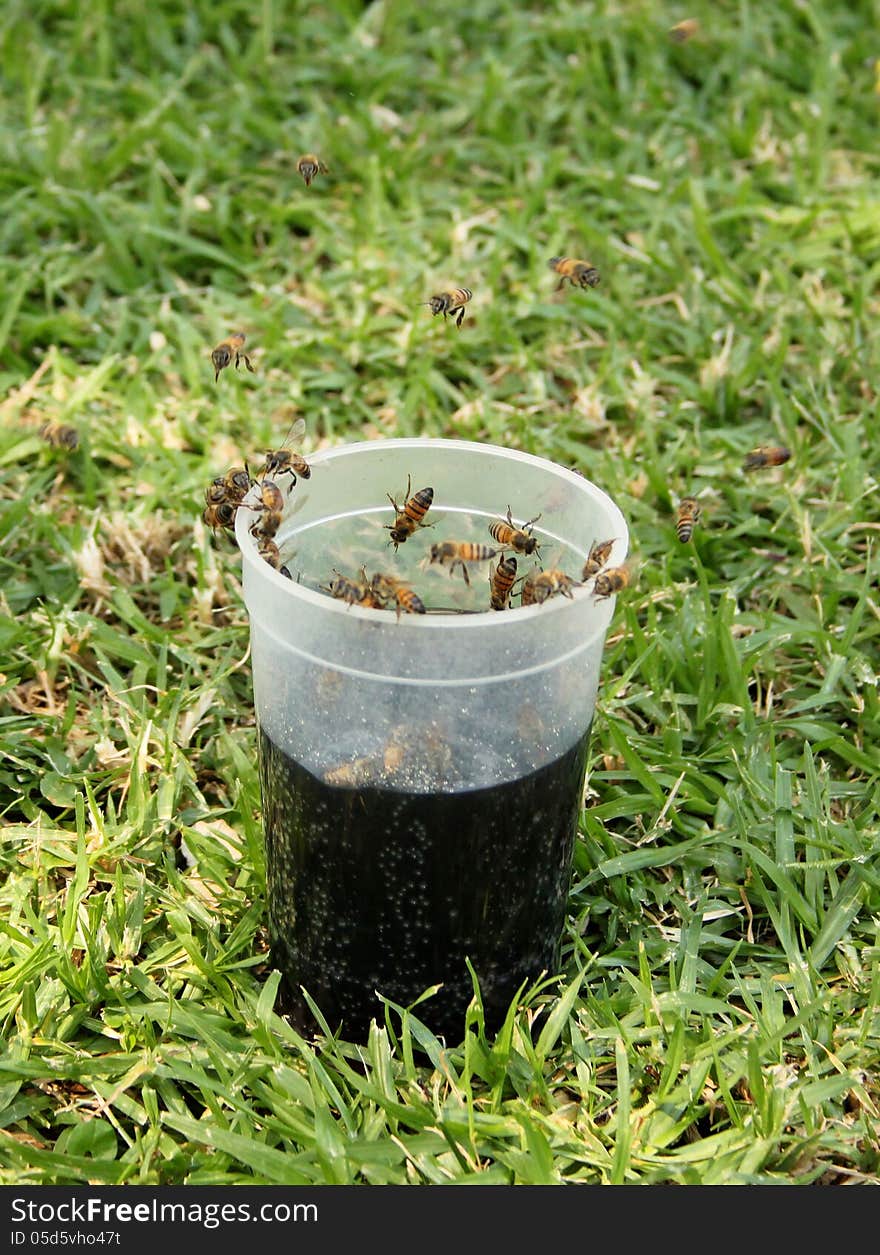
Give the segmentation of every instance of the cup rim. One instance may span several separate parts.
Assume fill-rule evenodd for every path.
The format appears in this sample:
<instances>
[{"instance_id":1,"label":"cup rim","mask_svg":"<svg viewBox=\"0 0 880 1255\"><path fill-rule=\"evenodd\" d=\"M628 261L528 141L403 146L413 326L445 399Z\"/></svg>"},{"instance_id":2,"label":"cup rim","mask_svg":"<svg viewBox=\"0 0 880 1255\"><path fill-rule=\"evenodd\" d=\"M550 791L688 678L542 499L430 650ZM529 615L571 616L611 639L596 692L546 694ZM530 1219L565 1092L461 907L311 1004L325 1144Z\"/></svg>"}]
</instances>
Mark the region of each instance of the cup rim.
<instances>
[{"instance_id":1,"label":"cup rim","mask_svg":"<svg viewBox=\"0 0 880 1255\"><path fill-rule=\"evenodd\" d=\"M614 563L619 566L626 558L629 548L629 530L622 512L611 496L583 475L543 457L488 443L438 437L390 437L329 446L307 456L310 468L326 465L339 458L359 454L379 454L382 450L432 447L464 450L480 456L491 455L530 465L545 472L551 472L597 502L609 514L617 542L623 545L623 557ZM472 631L477 626L484 628L492 624L495 631L502 631L539 614L547 622L547 615L570 612L578 601L592 594L582 586L574 588L572 598L558 596L534 606L512 606L502 613L489 609L460 614L402 615L394 623L395 629L409 631ZM350 604L286 578L259 557L256 539L249 530L246 509L236 511L235 536L244 563L257 579L266 579L278 590L283 589L293 604L302 600L329 613L341 614L375 624L388 622L389 611ZM609 611L598 618L593 632L584 643L607 631L616 595L603 599ZM258 490L255 485L244 499L245 503Z\"/></svg>"}]
</instances>

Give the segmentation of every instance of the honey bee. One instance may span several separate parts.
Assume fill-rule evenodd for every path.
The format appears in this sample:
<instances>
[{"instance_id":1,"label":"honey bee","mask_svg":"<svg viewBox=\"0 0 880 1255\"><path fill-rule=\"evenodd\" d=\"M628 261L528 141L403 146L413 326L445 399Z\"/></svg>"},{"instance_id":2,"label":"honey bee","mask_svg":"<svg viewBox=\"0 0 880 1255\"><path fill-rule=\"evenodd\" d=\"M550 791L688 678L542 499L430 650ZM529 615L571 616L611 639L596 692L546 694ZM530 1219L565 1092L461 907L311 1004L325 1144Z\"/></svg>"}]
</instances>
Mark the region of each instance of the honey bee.
<instances>
[{"instance_id":1,"label":"honey bee","mask_svg":"<svg viewBox=\"0 0 880 1255\"><path fill-rule=\"evenodd\" d=\"M390 601L395 603L398 620L401 612L408 613L426 614L426 609L421 599L406 582L387 575L377 573L373 576L370 587L373 594L382 605Z\"/></svg>"},{"instance_id":2,"label":"honey bee","mask_svg":"<svg viewBox=\"0 0 880 1255\"><path fill-rule=\"evenodd\" d=\"M251 526L251 533L255 535L261 540L271 540L277 532L282 522L285 501L282 491L274 481L263 479L260 484L260 505L249 507L259 512L260 517Z\"/></svg>"},{"instance_id":3,"label":"honey bee","mask_svg":"<svg viewBox=\"0 0 880 1255\"><path fill-rule=\"evenodd\" d=\"M360 756L346 763L342 763L324 772L324 781L328 784L353 788L357 788L367 784L380 784L383 779L393 775L401 769L410 752L411 730L402 725L394 729L381 754Z\"/></svg>"},{"instance_id":4,"label":"honey bee","mask_svg":"<svg viewBox=\"0 0 880 1255\"><path fill-rule=\"evenodd\" d=\"M589 261L567 257L552 257L548 263L549 268L560 276L556 291L561 290L567 280L572 286L579 286L583 289L587 287L596 287L600 282L600 276L598 271Z\"/></svg>"},{"instance_id":5,"label":"honey bee","mask_svg":"<svg viewBox=\"0 0 880 1255\"><path fill-rule=\"evenodd\" d=\"M508 606L513 586L516 580L517 570L517 558L511 554L506 557L501 557L496 568L490 574L490 605L493 610L500 611L505 610Z\"/></svg>"},{"instance_id":6,"label":"honey bee","mask_svg":"<svg viewBox=\"0 0 880 1255\"><path fill-rule=\"evenodd\" d=\"M516 723L517 732L521 740L531 742L544 740L546 736L546 726L544 721L533 703L527 702L518 707Z\"/></svg>"},{"instance_id":7,"label":"honey bee","mask_svg":"<svg viewBox=\"0 0 880 1255\"><path fill-rule=\"evenodd\" d=\"M290 441L297 439L304 433L306 425L305 419L299 418L293 424L280 449L273 451L267 451L265 460L261 473L265 475L274 476L287 473L292 476L295 484L297 475L308 480L311 474L310 466L303 456L286 447Z\"/></svg>"},{"instance_id":8,"label":"honey bee","mask_svg":"<svg viewBox=\"0 0 880 1255\"><path fill-rule=\"evenodd\" d=\"M534 580L530 577L526 577L523 583L520 591L521 603L522 606L529 606L537 603L537 598L535 592Z\"/></svg>"},{"instance_id":9,"label":"honey bee","mask_svg":"<svg viewBox=\"0 0 880 1255\"><path fill-rule=\"evenodd\" d=\"M334 705L340 698L344 690L345 684L343 675L337 670L330 668L318 672L314 688L314 694L324 708Z\"/></svg>"},{"instance_id":10,"label":"honey bee","mask_svg":"<svg viewBox=\"0 0 880 1255\"><path fill-rule=\"evenodd\" d=\"M784 446L759 446L747 455L743 464L743 471L749 471L781 465L789 460L792 455L790 449Z\"/></svg>"},{"instance_id":11,"label":"honey bee","mask_svg":"<svg viewBox=\"0 0 880 1255\"><path fill-rule=\"evenodd\" d=\"M603 542L596 542L592 544L583 568L581 578L583 582L597 574L607 562L614 544L614 538Z\"/></svg>"},{"instance_id":12,"label":"honey bee","mask_svg":"<svg viewBox=\"0 0 880 1255\"><path fill-rule=\"evenodd\" d=\"M232 467L225 475L214 478L205 495L207 504L218 504L225 500L236 505L240 503L252 485L253 481L247 467Z\"/></svg>"},{"instance_id":13,"label":"honey bee","mask_svg":"<svg viewBox=\"0 0 880 1255\"><path fill-rule=\"evenodd\" d=\"M625 589L631 583L631 574L629 568L625 566L618 566L604 571L597 575L594 584L594 596L601 598L607 598Z\"/></svg>"},{"instance_id":14,"label":"honey bee","mask_svg":"<svg viewBox=\"0 0 880 1255\"><path fill-rule=\"evenodd\" d=\"M695 497L689 495L681 498L677 507L676 532L679 542L684 544L690 541L695 527L701 517L701 506Z\"/></svg>"},{"instance_id":15,"label":"honey bee","mask_svg":"<svg viewBox=\"0 0 880 1255\"><path fill-rule=\"evenodd\" d=\"M396 739L396 733L384 748L382 763L384 775L391 775L400 770L407 755L407 746L403 741Z\"/></svg>"},{"instance_id":16,"label":"honey bee","mask_svg":"<svg viewBox=\"0 0 880 1255\"><path fill-rule=\"evenodd\" d=\"M350 605L354 604L374 608L382 608L382 603L375 593L365 571L361 570L361 579L351 579L334 568L333 578L326 589L332 597L345 601Z\"/></svg>"},{"instance_id":17,"label":"honey bee","mask_svg":"<svg viewBox=\"0 0 880 1255\"><path fill-rule=\"evenodd\" d=\"M362 756L327 770L323 777L324 782L331 785L353 788L357 788L375 779L377 772L377 760L370 756Z\"/></svg>"},{"instance_id":18,"label":"honey bee","mask_svg":"<svg viewBox=\"0 0 880 1255\"><path fill-rule=\"evenodd\" d=\"M288 579L293 579L289 570L282 562L280 551L278 546L272 539L260 538L258 545L258 551L260 555L273 569L277 570Z\"/></svg>"},{"instance_id":19,"label":"honey bee","mask_svg":"<svg viewBox=\"0 0 880 1255\"><path fill-rule=\"evenodd\" d=\"M489 532L502 548L510 548L520 553L531 555L539 549L539 542L532 534L532 525L540 519L540 514L527 522L521 528L517 528L513 522L509 505L505 521L497 520L489 525Z\"/></svg>"},{"instance_id":20,"label":"honey bee","mask_svg":"<svg viewBox=\"0 0 880 1255\"><path fill-rule=\"evenodd\" d=\"M398 618L401 612L407 613L426 614L426 608L420 597L407 585L398 583L395 589L395 596Z\"/></svg>"},{"instance_id":21,"label":"honey bee","mask_svg":"<svg viewBox=\"0 0 880 1255\"><path fill-rule=\"evenodd\" d=\"M444 318L457 312L456 324L460 329L465 313L465 306L471 299L473 294L470 289L463 287L433 295L425 304L431 308L432 315L443 314Z\"/></svg>"},{"instance_id":22,"label":"honey bee","mask_svg":"<svg viewBox=\"0 0 880 1255\"><path fill-rule=\"evenodd\" d=\"M319 157L314 154L311 153L300 156L296 165L296 169L303 179L307 188L317 174L325 174L329 173L328 167Z\"/></svg>"},{"instance_id":23,"label":"honey bee","mask_svg":"<svg viewBox=\"0 0 880 1255\"><path fill-rule=\"evenodd\" d=\"M700 22L696 19L686 19L670 27L669 35L673 42L678 43L684 43L695 37L700 32Z\"/></svg>"},{"instance_id":24,"label":"honey bee","mask_svg":"<svg viewBox=\"0 0 880 1255\"><path fill-rule=\"evenodd\" d=\"M241 331L231 334L214 348L211 354L212 361L215 368L215 383L217 382L220 372L233 362L238 370L240 360L244 361L249 372L255 373L248 356L242 351L247 337Z\"/></svg>"},{"instance_id":25,"label":"honey bee","mask_svg":"<svg viewBox=\"0 0 880 1255\"><path fill-rule=\"evenodd\" d=\"M422 522L433 501L433 487L422 488L410 497L411 479L408 475L408 482L403 507L390 494L386 494L396 513L394 525L384 525L390 532L390 542L394 544L395 551L419 527L433 526Z\"/></svg>"},{"instance_id":26,"label":"honey bee","mask_svg":"<svg viewBox=\"0 0 880 1255\"><path fill-rule=\"evenodd\" d=\"M78 447L79 441L79 434L76 428L56 421L46 421L39 427L38 434L46 443L55 448L65 448L72 451Z\"/></svg>"},{"instance_id":27,"label":"honey bee","mask_svg":"<svg viewBox=\"0 0 880 1255\"><path fill-rule=\"evenodd\" d=\"M228 501L234 505L238 503L230 500L225 487L222 483L213 482L206 490L205 495L206 505L211 506L221 504Z\"/></svg>"},{"instance_id":28,"label":"honey bee","mask_svg":"<svg viewBox=\"0 0 880 1255\"><path fill-rule=\"evenodd\" d=\"M579 582L575 580L559 568L538 571L534 570L525 579L522 590L521 599L523 605L541 604L553 595L561 594L573 600L572 588L580 586Z\"/></svg>"},{"instance_id":29,"label":"honey bee","mask_svg":"<svg viewBox=\"0 0 880 1255\"><path fill-rule=\"evenodd\" d=\"M428 565L437 563L443 566L448 565L452 576L457 566L461 567L466 585L470 583L467 564L491 560L499 555L500 551L487 545L474 542L443 541L431 546Z\"/></svg>"},{"instance_id":30,"label":"honey bee","mask_svg":"<svg viewBox=\"0 0 880 1255\"><path fill-rule=\"evenodd\" d=\"M203 522L212 529L215 534L217 527L222 527L228 530L233 530L234 528L237 505L226 500L216 503L208 504L202 514Z\"/></svg>"},{"instance_id":31,"label":"honey bee","mask_svg":"<svg viewBox=\"0 0 880 1255\"><path fill-rule=\"evenodd\" d=\"M218 526L233 530L236 512L253 483L247 467L232 467L225 475L214 478L205 492L206 507L202 515L202 520L216 532Z\"/></svg>"}]
</instances>

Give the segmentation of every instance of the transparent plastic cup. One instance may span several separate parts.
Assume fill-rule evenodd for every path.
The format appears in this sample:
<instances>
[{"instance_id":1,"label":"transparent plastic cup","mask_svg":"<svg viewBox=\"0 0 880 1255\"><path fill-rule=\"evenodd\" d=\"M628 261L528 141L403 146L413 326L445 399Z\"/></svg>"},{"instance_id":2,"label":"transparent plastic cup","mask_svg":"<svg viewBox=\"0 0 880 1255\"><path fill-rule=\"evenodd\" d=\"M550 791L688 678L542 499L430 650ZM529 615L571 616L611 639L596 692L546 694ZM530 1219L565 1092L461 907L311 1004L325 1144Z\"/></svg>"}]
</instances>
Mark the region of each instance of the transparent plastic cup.
<instances>
[{"instance_id":1,"label":"transparent plastic cup","mask_svg":"<svg viewBox=\"0 0 880 1255\"><path fill-rule=\"evenodd\" d=\"M600 665L615 598L597 597L589 580L537 605L490 609L489 579L498 557L454 570L429 560L432 545L449 539L495 546L488 526L511 510L517 526L535 518L536 554L516 554L518 578L535 568L560 569L578 582L592 543L614 540L607 567L622 564L628 549L628 529L619 508L603 491L576 473L540 458L487 444L429 438L382 440L345 445L308 456L312 474L289 489L290 476L277 476L287 501L276 538L289 578L264 560L251 529L262 524L256 488L236 515L236 536L243 555L243 588L250 624L254 694L258 731L272 963L284 974L282 1007L304 1033L317 1029L304 989L331 1025L349 1039L362 1038L384 1011L379 995L406 1007L439 984L415 1011L435 1033L459 1038L473 987L466 958L476 972L488 1025L499 1024L519 987L557 969ZM410 582L426 607L426 614L360 607L327 594L335 571L353 580L379 572ZM409 487L410 496L430 485L435 495L421 527L395 548L389 532Z\"/></svg>"}]
</instances>

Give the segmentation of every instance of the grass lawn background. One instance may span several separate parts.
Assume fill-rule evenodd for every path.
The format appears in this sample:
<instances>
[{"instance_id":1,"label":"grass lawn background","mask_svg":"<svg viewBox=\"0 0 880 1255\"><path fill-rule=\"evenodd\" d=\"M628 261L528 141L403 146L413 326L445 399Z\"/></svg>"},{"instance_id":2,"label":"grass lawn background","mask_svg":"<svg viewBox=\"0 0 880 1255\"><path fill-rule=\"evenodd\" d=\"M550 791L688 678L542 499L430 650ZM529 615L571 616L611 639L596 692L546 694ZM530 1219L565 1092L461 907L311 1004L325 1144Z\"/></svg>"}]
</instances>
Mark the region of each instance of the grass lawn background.
<instances>
[{"instance_id":1,"label":"grass lawn background","mask_svg":"<svg viewBox=\"0 0 880 1255\"><path fill-rule=\"evenodd\" d=\"M878 1183L880 1114L877 496L878 137L880 16L876 3L650 3L286 4L9 1L0 16L2 71L0 305L0 1183ZM366 1043L300 1039L274 1011L278 983L265 962L263 858L246 622L235 547L199 519L210 478L278 443L300 414L308 423L303 452L349 439L425 435L482 440L538 454L585 473L622 506L641 569L617 607L604 659L560 970L524 993L499 1034L486 1035L476 997L458 1041L441 1043L392 1007ZM234 327L246 328L256 373L226 371L215 386L209 349ZM598 289L555 293L548 257L587 256L602 272ZM419 306L433 291L464 284L475 292L461 332ZM687 491L701 492L705 515L688 546L675 540L675 502ZM789 445L787 465L748 476L742 459L758 444ZM45 421L77 426L78 450L50 449L37 433ZM306 190L294 162L315 150L331 169ZM701 19L700 36L676 45L667 30L685 16Z\"/></svg>"}]
</instances>

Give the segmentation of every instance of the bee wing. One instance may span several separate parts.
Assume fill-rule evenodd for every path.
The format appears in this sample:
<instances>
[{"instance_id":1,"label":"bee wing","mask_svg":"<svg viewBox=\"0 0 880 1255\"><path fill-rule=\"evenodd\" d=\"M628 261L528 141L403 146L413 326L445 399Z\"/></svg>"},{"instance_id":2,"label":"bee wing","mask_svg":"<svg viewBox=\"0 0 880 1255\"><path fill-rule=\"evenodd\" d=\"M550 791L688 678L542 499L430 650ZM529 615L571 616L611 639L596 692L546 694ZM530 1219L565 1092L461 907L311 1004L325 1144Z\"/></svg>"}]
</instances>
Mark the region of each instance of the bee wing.
<instances>
[{"instance_id":1,"label":"bee wing","mask_svg":"<svg viewBox=\"0 0 880 1255\"><path fill-rule=\"evenodd\" d=\"M284 439L278 447L284 449L303 435L306 427L306 421L302 416L294 421Z\"/></svg>"}]
</instances>

